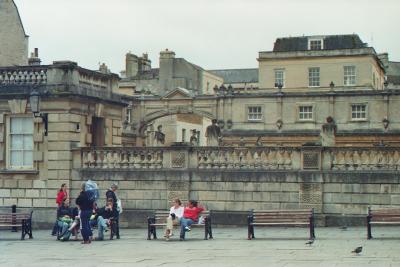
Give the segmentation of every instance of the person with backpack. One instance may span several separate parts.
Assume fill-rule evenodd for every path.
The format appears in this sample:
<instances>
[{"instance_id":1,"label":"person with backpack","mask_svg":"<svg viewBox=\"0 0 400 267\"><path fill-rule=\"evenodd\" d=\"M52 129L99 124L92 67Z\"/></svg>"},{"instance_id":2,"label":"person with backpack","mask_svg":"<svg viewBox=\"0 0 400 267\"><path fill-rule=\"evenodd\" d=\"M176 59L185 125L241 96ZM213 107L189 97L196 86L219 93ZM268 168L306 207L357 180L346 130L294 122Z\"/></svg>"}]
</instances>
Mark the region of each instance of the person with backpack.
<instances>
[{"instance_id":1,"label":"person with backpack","mask_svg":"<svg viewBox=\"0 0 400 267\"><path fill-rule=\"evenodd\" d=\"M78 205L80 210L80 214L81 232L83 239L83 240L82 244L90 244L91 242L89 237L93 235L91 229L89 221L93 211L95 199L90 195L92 195L90 191L85 191L86 187L86 183L84 182L83 182L81 187L81 191L77 199L76 200L76 205Z\"/></svg>"},{"instance_id":2,"label":"person with backpack","mask_svg":"<svg viewBox=\"0 0 400 267\"><path fill-rule=\"evenodd\" d=\"M119 226L119 214L121 211L121 207L118 206L118 201L120 204L120 200L117 197L115 192L117 191L118 187L119 186L115 183L113 183L106 193L106 199L112 199L113 203L113 208L116 212L117 211L115 215L116 215L114 219L115 219L115 223L116 237L118 239L120 239Z\"/></svg>"}]
</instances>

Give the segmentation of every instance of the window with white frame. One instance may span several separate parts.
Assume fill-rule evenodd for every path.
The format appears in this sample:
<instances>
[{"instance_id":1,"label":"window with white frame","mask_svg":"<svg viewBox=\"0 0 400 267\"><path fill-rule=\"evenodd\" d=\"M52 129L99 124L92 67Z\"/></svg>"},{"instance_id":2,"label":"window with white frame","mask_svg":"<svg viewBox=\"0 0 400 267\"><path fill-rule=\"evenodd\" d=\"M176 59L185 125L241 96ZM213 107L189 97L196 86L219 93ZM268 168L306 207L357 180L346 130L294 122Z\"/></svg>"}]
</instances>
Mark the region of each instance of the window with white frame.
<instances>
[{"instance_id":1,"label":"window with white frame","mask_svg":"<svg viewBox=\"0 0 400 267\"><path fill-rule=\"evenodd\" d=\"M352 104L351 107L351 119L354 120L366 120L367 118L367 105L365 104Z\"/></svg>"},{"instance_id":2,"label":"window with white frame","mask_svg":"<svg viewBox=\"0 0 400 267\"><path fill-rule=\"evenodd\" d=\"M283 69L276 69L274 70L275 74L275 85L276 89L280 84L283 88L285 85L285 70Z\"/></svg>"},{"instance_id":3,"label":"window with white frame","mask_svg":"<svg viewBox=\"0 0 400 267\"><path fill-rule=\"evenodd\" d=\"M10 120L8 149L9 153L8 152L9 157L8 164L10 169L33 169L33 128L34 130L33 118L29 117L11 117Z\"/></svg>"},{"instance_id":4,"label":"window with white frame","mask_svg":"<svg viewBox=\"0 0 400 267\"><path fill-rule=\"evenodd\" d=\"M302 106L299 106L299 120L302 121L306 121L313 120L313 106L311 105L306 105Z\"/></svg>"},{"instance_id":5,"label":"window with white frame","mask_svg":"<svg viewBox=\"0 0 400 267\"><path fill-rule=\"evenodd\" d=\"M344 85L347 86L354 86L356 83L356 70L355 66L344 66Z\"/></svg>"},{"instance_id":6,"label":"window with white frame","mask_svg":"<svg viewBox=\"0 0 400 267\"><path fill-rule=\"evenodd\" d=\"M248 120L251 121L261 121L262 117L262 107L260 106L249 106L248 109Z\"/></svg>"},{"instance_id":7,"label":"window with white frame","mask_svg":"<svg viewBox=\"0 0 400 267\"><path fill-rule=\"evenodd\" d=\"M314 68L309 68L309 87L319 87L320 85L320 68L318 67L312 67Z\"/></svg>"},{"instance_id":8,"label":"window with white frame","mask_svg":"<svg viewBox=\"0 0 400 267\"><path fill-rule=\"evenodd\" d=\"M323 48L323 40L321 39L310 39L308 43L308 46L309 50L322 50Z\"/></svg>"}]
</instances>

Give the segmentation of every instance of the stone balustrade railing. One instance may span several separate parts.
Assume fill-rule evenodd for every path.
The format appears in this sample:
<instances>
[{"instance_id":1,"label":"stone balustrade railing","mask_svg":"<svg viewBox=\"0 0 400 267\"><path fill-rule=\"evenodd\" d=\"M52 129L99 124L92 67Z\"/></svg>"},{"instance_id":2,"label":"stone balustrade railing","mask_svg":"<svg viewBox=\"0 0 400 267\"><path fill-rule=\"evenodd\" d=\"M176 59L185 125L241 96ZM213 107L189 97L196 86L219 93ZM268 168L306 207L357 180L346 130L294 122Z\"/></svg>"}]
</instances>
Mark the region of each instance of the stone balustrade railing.
<instances>
[{"instance_id":1,"label":"stone balustrade railing","mask_svg":"<svg viewBox=\"0 0 400 267\"><path fill-rule=\"evenodd\" d=\"M21 67L4 67L0 68L0 85L28 85L47 84L47 76L48 66L23 66Z\"/></svg>"},{"instance_id":2,"label":"stone balustrade railing","mask_svg":"<svg viewBox=\"0 0 400 267\"><path fill-rule=\"evenodd\" d=\"M216 170L311 170L336 171L363 171L400 170L400 148L380 147L363 148L345 147L270 147L108 147L103 148L84 148L74 151L74 168L93 169L193 169Z\"/></svg>"},{"instance_id":3,"label":"stone balustrade railing","mask_svg":"<svg viewBox=\"0 0 400 267\"><path fill-rule=\"evenodd\" d=\"M131 149L127 148L97 148L95 149L82 149L81 154L82 158L82 168L111 169L159 169L163 167L163 151L154 149L140 148Z\"/></svg>"},{"instance_id":4,"label":"stone balustrade railing","mask_svg":"<svg viewBox=\"0 0 400 267\"><path fill-rule=\"evenodd\" d=\"M261 148L225 148L219 149L211 148L197 149L197 156L198 160L197 167L200 169L255 169L278 170L291 170L295 167L293 166L294 158L294 150L291 148L280 148L265 147Z\"/></svg>"},{"instance_id":5,"label":"stone balustrade railing","mask_svg":"<svg viewBox=\"0 0 400 267\"><path fill-rule=\"evenodd\" d=\"M380 147L374 148L331 148L329 152L331 156L331 169L334 170L400 170L400 148Z\"/></svg>"}]
</instances>

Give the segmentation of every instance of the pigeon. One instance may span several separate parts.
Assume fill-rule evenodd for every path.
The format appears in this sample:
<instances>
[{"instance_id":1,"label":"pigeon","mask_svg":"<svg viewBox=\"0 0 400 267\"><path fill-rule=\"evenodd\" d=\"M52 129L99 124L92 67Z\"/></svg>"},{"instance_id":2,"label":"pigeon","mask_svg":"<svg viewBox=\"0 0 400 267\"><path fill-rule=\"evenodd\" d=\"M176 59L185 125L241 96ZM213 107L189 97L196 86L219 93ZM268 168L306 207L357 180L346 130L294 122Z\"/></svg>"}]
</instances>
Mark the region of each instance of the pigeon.
<instances>
[{"instance_id":1,"label":"pigeon","mask_svg":"<svg viewBox=\"0 0 400 267\"><path fill-rule=\"evenodd\" d=\"M351 252L357 254L358 255L360 255L358 254L362 252L362 250L363 246L362 248L361 246L356 248Z\"/></svg>"},{"instance_id":2,"label":"pigeon","mask_svg":"<svg viewBox=\"0 0 400 267\"><path fill-rule=\"evenodd\" d=\"M312 239L308 241L304 244L311 246L314 242L314 239Z\"/></svg>"},{"instance_id":3,"label":"pigeon","mask_svg":"<svg viewBox=\"0 0 400 267\"><path fill-rule=\"evenodd\" d=\"M347 226L341 226L340 228L341 230L346 231L347 230Z\"/></svg>"}]
</instances>

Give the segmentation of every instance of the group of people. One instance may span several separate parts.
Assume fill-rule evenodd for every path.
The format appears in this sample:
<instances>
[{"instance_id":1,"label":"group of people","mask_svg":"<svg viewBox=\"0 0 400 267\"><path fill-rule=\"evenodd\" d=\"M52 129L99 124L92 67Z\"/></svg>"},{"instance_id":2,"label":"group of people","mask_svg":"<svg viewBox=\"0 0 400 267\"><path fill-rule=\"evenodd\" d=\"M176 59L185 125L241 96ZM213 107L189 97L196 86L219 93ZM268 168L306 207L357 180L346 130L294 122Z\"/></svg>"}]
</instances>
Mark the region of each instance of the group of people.
<instances>
[{"instance_id":1,"label":"group of people","mask_svg":"<svg viewBox=\"0 0 400 267\"><path fill-rule=\"evenodd\" d=\"M191 230L190 227L193 224L198 223L201 218L199 218L200 213L206 209L203 206L199 205L197 201L193 200L189 200L186 206L187 207L183 207L181 202L178 198L173 200L173 205L170 209L170 213L166 220L166 228L164 233L164 237L168 240L173 234L173 225L180 225L180 241L185 240L185 233Z\"/></svg>"},{"instance_id":2,"label":"group of people","mask_svg":"<svg viewBox=\"0 0 400 267\"><path fill-rule=\"evenodd\" d=\"M57 195L56 202L58 206L57 213L57 219L53 229L52 235L57 235L58 230L58 236L61 241L69 240L69 237L73 234L77 240L77 234L80 230L83 239L82 244L90 244L93 237L92 227L97 226L98 228L98 236L95 240L104 240L104 231L107 231L108 227L113 222L116 238L120 239L119 230L119 214L121 210L118 206L118 199L116 195L116 191L118 188L117 184L112 184L110 188L106 193L106 205L100 209L97 205L96 200L88 190L86 190L86 183L82 183L81 189L80 193L75 202L77 207L71 209L67 185L63 183Z\"/></svg>"},{"instance_id":3,"label":"group of people","mask_svg":"<svg viewBox=\"0 0 400 267\"><path fill-rule=\"evenodd\" d=\"M115 192L118 188L117 184L112 184L110 188L106 193L106 203L104 207L99 208L95 200L86 189L86 183L82 183L81 189L80 193L75 202L77 206L74 208L70 207L70 202L67 185L63 183L57 195L56 202L58 206L57 213L57 218L52 234L56 236L58 231L58 236L61 241L65 241L69 240L71 235L74 235L76 240L79 230L80 230L83 239L82 244L90 244L93 237L92 227L98 226L98 236L94 240L104 240L104 235L111 223L115 223L115 234L117 239L119 239L119 214L121 210L118 204L118 199ZM167 240L173 235L173 227L180 224L180 241L185 240L185 233L191 230L190 226L202 220L199 216L205 209L194 200L189 200L186 206L182 206L181 200L177 198L173 200L173 205L170 209L169 215L166 219L166 226L164 236Z\"/></svg>"}]
</instances>

